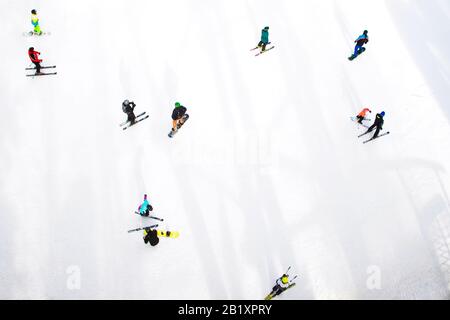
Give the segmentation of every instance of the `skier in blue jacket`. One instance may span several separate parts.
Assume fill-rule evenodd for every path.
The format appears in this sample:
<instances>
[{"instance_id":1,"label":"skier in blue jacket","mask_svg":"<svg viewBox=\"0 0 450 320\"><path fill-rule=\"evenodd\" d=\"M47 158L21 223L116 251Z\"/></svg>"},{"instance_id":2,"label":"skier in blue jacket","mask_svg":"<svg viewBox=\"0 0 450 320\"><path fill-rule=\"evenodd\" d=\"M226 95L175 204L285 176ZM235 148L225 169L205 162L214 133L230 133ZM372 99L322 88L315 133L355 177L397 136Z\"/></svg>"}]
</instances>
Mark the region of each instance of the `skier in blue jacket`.
<instances>
[{"instance_id":1,"label":"skier in blue jacket","mask_svg":"<svg viewBox=\"0 0 450 320\"><path fill-rule=\"evenodd\" d=\"M151 211L153 210L152 206L150 204L147 199L147 194L144 194L144 199L143 203L139 206L139 212L141 216L149 216L150 212Z\"/></svg>"},{"instance_id":2,"label":"skier in blue jacket","mask_svg":"<svg viewBox=\"0 0 450 320\"><path fill-rule=\"evenodd\" d=\"M369 41L368 34L367 36L368 32L367 30L364 30L363 34L358 37L354 42L356 43L353 56L358 56L356 55L360 54L360 50L362 49L364 44L365 44Z\"/></svg>"},{"instance_id":3,"label":"skier in blue jacket","mask_svg":"<svg viewBox=\"0 0 450 320\"><path fill-rule=\"evenodd\" d=\"M262 29L261 38L260 42L258 43L258 47L262 47L261 53L263 51L265 51L266 46L269 42L269 31L268 33L269 27L267 26Z\"/></svg>"}]
</instances>

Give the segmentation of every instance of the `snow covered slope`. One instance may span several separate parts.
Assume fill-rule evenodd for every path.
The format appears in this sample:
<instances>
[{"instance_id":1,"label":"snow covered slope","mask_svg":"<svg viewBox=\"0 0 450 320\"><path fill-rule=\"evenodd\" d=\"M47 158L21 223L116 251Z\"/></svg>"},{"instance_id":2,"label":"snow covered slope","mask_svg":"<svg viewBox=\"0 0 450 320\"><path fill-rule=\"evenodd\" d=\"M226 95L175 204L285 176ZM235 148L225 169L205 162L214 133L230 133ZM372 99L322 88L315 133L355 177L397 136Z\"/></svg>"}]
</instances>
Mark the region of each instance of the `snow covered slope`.
<instances>
[{"instance_id":1,"label":"snow covered slope","mask_svg":"<svg viewBox=\"0 0 450 320\"><path fill-rule=\"evenodd\" d=\"M0 2L1 42L0 102L0 298L65 299L143 298L148 299L262 299L289 264L298 276L297 285L279 299L448 299L450 286L450 123L450 45L443 38L450 33L450 3L445 0L348 0L344 1L284 0L178 0L156 1L132 0L50 0L22 1L4 0ZM130 229L155 222L133 214L146 192L157 214L165 219L160 228L180 231L179 239L162 239L157 247L144 246L141 233L126 233ZM364 145L357 137L363 130L348 119L364 107L386 112L384 128L392 134ZM56 64L57 77L25 78L30 45L41 51L45 66ZM125 98L137 102L136 112L146 111L150 118L124 132L117 125L126 119L120 104ZM186 106L191 119L172 140L167 137L171 124L170 116L175 100ZM250 50L259 40L261 28L270 25L270 39L276 48L256 58ZM31 28L29 11L37 8L42 29L53 34L39 38L21 36ZM370 41L364 54L349 63L354 39L368 28Z\"/></svg>"}]
</instances>

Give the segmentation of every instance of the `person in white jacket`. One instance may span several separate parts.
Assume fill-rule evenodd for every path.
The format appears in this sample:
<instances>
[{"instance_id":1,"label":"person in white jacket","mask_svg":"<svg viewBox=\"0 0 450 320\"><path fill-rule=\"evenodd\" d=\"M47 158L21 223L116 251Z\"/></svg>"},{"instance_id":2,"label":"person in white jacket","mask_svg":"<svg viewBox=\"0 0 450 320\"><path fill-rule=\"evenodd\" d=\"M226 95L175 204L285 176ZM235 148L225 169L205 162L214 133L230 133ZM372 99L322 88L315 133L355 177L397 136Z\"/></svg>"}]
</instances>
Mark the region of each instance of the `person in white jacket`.
<instances>
[{"instance_id":1,"label":"person in white jacket","mask_svg":"<svg viewBox=\"0 0 450 320\"><path fill-rule=\"evenodd\" d=\"M274 297L280 294L290 287L294 285L295 285L295 283L289 280L289 275L285 274L284 273L281 277L276 280L276 284L275 285L272 289L272 291L269 295L269 296Z\"/></svg>"}]
</instances>

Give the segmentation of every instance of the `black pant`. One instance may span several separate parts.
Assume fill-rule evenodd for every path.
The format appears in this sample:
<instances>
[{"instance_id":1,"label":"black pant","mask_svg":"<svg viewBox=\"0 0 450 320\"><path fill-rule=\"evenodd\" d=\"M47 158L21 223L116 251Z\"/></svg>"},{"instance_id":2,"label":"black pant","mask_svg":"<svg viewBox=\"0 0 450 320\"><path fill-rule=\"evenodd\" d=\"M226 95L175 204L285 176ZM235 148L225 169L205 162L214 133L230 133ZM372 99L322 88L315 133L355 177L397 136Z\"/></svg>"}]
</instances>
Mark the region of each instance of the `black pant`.
<instances>
[{"instance_id":1,"label":"black pant","mask_svg":"<svg viewBox=\"0 0 450 320\"><path fill-rule=\"evenodd\" d=\"M378 136L379 132L381 129L381 127L374 124L368 128L367 132L371 132L376 126L376 130L374 134L373 138L376 138Z\"/></svg>"},{"instance_id":2,"label":"black pant","mask_svg":"<svg viewBox=\"0 0 450 320\"><path fill-rule=\"evenodd\" d=\"M134 112L129 112L128 114L127 112L128 119L126 120L132 124L136 121L135 120L136 116L135 116Z\"/></svg>"},{"instance_id":3,"label":"black pant","mask_svg":"<svg viewBox=\"0 0 450 320\"><path fill-rule=\"evenodd\" d=\"M274 296L280 295L285 289L278 285L276 285L272 288L272 292L271 295Z\"/></svg>"},{"instance_id":4,"label":"black pant","mask_svg":"<svg viewBox=\"0 0 450 320\"><path fill-rule=\"evenodd\" d=\"M38 62L33 62L34 66L35 64L36 69L36 73L40 73L41 67L40 63Z\"/></svg>"},{"instance_id":5,"label":"black pant","mask_svg":"<svg viewBox=\"0 0 450 320\"><path fill-rule=\"evenodd\" d=\"M153 210L153 209L151 205L148 205L146 210L144 214L144 216L149 216L151 210L152 212Z\"/></svg>"},{"instance_id":6,"label":"black pant","mask_svg":"<svg viewBox=\"0 0 450 320\"><path fill-rule=\"evenodd\" d=\"M359 115L356 117L358 120L357 122L361 124L362 124L362 122L364 119L364 117Z\"/></svg>"},{"instance_id":7,"label":"black pant","mask_svg":"<svg viewBox=\"0 0 450 320\"><path fill-rule=\"evenodd\" d=\"M262 51L264 51L266 47L267 43L265 43L262 41L261 40L258 44L258 47L261 47L262 45Z\"/></svg>"}]
</instances>

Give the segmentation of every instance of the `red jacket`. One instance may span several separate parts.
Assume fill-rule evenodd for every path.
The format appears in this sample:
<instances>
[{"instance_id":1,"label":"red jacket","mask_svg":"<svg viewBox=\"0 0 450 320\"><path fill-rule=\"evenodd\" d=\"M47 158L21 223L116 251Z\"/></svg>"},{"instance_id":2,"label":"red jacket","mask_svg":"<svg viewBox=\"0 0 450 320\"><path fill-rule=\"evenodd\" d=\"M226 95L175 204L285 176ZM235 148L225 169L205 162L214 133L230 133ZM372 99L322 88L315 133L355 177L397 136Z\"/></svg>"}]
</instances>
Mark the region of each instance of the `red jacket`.
<instances>
[{"instance_id":1,"label":"red jacket","mask_svg":"<svg viewBox=\"0 0 450 320\"><path fill-rule=\"evenodd\" d=\"M42 59L39 59L40 52L35 51L31 50L29 50L28 53L30 58L32 62L37 63L43 62L42 61Z\"/></svg>"},{"instance_id":2,"label":"red jacket","mask_svg":"<svg viewBox=\"0 0 450 320\"><path fill-rule=\"evenodd\" d=\"M359 116L365 117L365 116L367 112L371 112L372 111L368 108L364 108L358 115Z\"/></svg>"}]
</instances>

